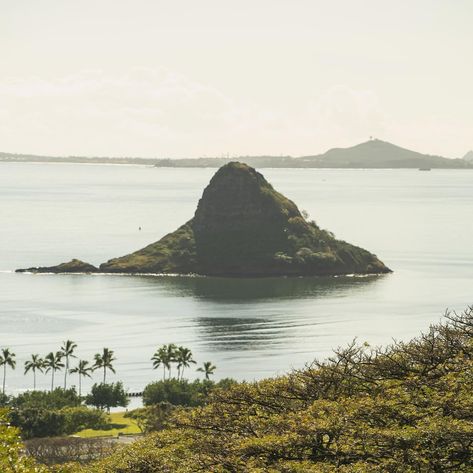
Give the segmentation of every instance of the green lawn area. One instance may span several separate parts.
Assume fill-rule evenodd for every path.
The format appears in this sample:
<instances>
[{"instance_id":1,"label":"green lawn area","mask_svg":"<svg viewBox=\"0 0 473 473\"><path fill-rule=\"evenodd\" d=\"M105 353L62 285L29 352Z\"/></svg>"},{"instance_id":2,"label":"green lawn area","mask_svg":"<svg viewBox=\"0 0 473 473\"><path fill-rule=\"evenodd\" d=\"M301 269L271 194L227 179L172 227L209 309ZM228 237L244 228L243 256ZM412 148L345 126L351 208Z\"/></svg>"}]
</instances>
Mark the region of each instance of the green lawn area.
<instances>
[{"instance_id":1,"label":"green lawn area","mask_svg":"<svg viewBox=\"0 0 473 473\"><path fill-rule=\"evenodd\" d=\"M112 436L117 436L119 433L124 434L140 434L141 432L136 423L133 419L128 418L124 417L125 412L117 412L109 414L110 423L105 429L99 430L91 429L87 429L77 432L75 435L86 438L87 437Z\"/></svg>"}]
</instances>

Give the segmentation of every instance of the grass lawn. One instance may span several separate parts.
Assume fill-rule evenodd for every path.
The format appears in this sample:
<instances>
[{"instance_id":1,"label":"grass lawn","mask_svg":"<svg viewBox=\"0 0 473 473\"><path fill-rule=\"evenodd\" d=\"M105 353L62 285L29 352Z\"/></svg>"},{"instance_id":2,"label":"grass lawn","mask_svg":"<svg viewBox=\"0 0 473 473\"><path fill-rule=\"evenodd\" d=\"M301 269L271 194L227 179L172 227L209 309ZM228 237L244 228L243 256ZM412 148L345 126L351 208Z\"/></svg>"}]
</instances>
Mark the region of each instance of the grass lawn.
<instances>
[{"instance_id":1,"label":"grass lawn","mask_svg":"<svg viewBox=\"0 0 473 473\"><path fill-rule=\"evenodd\" d=\"M125 412L118 412L109 414L110 424L106 428L101 430L87 429L78 432L73 434L84 438L88 437L111 436L117 436L118 433L125 434L140 434L141 432L136 423L133 419L128 418L124 417Z\"/></svg>"}]
</instances>

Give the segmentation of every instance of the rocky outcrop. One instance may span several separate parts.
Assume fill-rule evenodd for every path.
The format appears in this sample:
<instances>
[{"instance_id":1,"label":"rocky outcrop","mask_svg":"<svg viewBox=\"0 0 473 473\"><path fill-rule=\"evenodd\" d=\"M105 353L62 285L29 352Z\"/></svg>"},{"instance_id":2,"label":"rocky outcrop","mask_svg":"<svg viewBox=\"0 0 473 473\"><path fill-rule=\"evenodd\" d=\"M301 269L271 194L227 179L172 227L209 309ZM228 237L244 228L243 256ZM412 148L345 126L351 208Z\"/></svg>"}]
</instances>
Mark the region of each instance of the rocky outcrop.
<instances>
[{"instance_id":1,"label":"rocky outcrop","mask_svg":"<svg viewBox=\"0 0 473 473\"><path fill-rule=\"evenodd\" d=\"M98 271L98 268L92 265L77 259L73 259L70 261L56 266L46 267L35 267L24 269L19 269L15 272L22 272L45 273L93 273Z\"/></svg>"},{"instance_id":2,"label":"rocky outcrop","mask_svg":"<svg viewBox=\"0 0 473 473\"><path fill-rule=\"evenodd\" d=\"M331 233L319 228L315 222L307 221L293 202L273 189L262 175L249 166L239 163L229 163L218 170L204 191L193 218L175 231L167 235L160 240L136 252L101 264L98 271L108 273L164 273L197 274L219 276L283 276L362 274L377 274L391 272L375 255L363 249L336 239ZM47 269L59 272L63 265Z\"/></svg>"}]
</instances>

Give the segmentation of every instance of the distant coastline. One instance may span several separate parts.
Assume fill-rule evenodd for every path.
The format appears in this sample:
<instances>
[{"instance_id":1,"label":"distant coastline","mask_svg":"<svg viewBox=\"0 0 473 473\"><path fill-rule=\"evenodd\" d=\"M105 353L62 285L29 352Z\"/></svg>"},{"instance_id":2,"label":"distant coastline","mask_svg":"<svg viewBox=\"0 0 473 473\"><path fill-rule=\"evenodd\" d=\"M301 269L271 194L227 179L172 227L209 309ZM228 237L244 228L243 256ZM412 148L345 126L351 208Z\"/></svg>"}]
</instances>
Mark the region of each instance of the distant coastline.
<instances>
[{"instance_id":1,"label":"distant coastline","mask_svg":"<svg viewBox=\"0 0 473 473\"><path fill-rule=\"evenodd\" d=\"M468 153L463 159L446 157L424 154L403 148L390 143L375 139L347 148L333 148L322 154L301 157L264 155L259 156L217 157L185 158L175 159L128 157L49 156L0 152L0 162L35 163L103 164L118 165L141 165L155 167L178 168L218 168L232 161L240 161L257 168L284 168L305 169L309 168L332 169L473 169L473 160L468 159Z\"/></svg>"}]
</instances>

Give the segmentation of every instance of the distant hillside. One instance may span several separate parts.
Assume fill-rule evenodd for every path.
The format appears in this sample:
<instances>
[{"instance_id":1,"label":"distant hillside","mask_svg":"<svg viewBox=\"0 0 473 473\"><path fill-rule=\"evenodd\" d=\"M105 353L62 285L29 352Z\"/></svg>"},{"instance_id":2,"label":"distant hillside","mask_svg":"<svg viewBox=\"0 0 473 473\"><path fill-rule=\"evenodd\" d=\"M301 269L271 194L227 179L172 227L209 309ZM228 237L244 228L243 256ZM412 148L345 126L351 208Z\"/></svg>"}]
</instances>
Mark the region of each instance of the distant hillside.
<instances>
[{"instance_id":1,"label":"distant hillside","mask_svg":"<svg viewBox=\"0 0 473 473\"><path fill-rule=\"evenodd\" d=\"M468 162L473 163L473 150L468 151L470 152L465 153L467 154L463 157L463 161L464 160Z\"/></svg>"},{"instance_id":2,"label":"distant hillside","mask_svg":"<svg viewBox=\"0 0 473 473\"><path fill-rule=\"evenodd\" d=\"M262 168L288 168L301 167L304 163L298 161L298 159L290 156L271 156L240 156L237 158L219 158L211 157L207 158L183 159L162 159L157 161L156 166L159 167L208 167L213 168L220 167L233 161L243 162L253 167Z\"/></svg>"},{"instance_id":3,"label":"distant hillside","mask_svg":"<svg viewBox=\"0 0 473 473\"><path fill-rule=\"evenodd\" d=\"M334 148L321 155L301 157L301 161L313 167L354 168L466 168L471 167L466 161L459 159L450 159L439 156L428 155L406 149L387 142L375 139L347 148Z\"/></svg>"},{"instance_id":4,"label":"distant hillside","mask_svg":"<svg viewBox=\"0 0 473 473\"><path fill-rule=\"evenodd\" d=\"M375 139L347 148L333 148L322 154L300 157L263 155L259 156L219 157L211 157L175 159L156 159L125 157L85 157L79 156L55 157L24 154L0 153L0 162L47 162L101 164L132 164L149 165L158 167L201 168L218 168L232 161L244 162L250 166L258 168L381 168L446 168L473 169L473 151L469 152L463 159L451 159L439 156L429 155L406 149L387 142Z\"/></svg>"},{"instance_id":5,"label":"distant hillside","mask_svg":"<svg viewBox=\"0 0 473 473\"><path fill-rule=\"evenodd\" d=\"M259 168L272 167L295 168L415 168L469 168L473 169L473 158L471 163L464 159L451 159L439 156L428 155L406 149L387 142L375 139L347 148L333 148L323 154L296 158L288 156L283 157L269 156L239 156L237 160ZM226 164L232 160L229 158L202 158L198 159L159 160L155 166L162 167L216 167Z\"/></svg>"},{"instance_id":6,"label":"distant hillside","mask_svg":"<svg viewBox=\"0 0 473 473\"><path fill-rule=\"evenodd\" d=\"M72 163L95 164L127 164L152 165L156 164L157 160L148 158L120 157L95 157L73 156L62 157L60 156L48 156L28 154L19 154L0 152L0 162L34 162L43 163L47 162L54 163Z\"/></svg>"}]
</instances>

